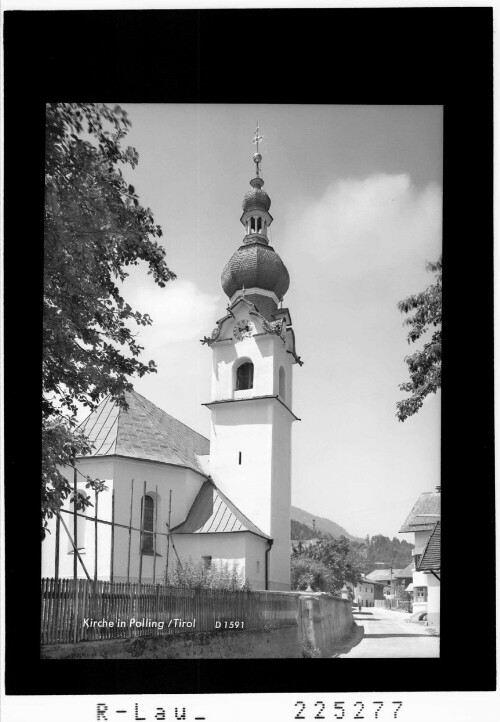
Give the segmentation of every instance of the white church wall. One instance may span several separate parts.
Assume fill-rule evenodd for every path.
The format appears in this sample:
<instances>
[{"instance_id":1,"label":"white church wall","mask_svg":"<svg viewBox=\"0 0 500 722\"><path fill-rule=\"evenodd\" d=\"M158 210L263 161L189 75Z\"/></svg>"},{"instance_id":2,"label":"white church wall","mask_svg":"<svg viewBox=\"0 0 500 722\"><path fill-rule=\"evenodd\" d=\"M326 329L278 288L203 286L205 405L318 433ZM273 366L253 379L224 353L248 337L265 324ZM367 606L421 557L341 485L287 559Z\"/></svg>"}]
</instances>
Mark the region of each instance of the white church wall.
<instances>
[{"instance_id":1,"label":"white church wall","mask_svg":"<svg viewBox=\"0 0 500 722\"><path fill-rule=\"evenodd\" d=\"M154 462L120 458L116 460L115 475L115 521L128 526L130 513L131 479L134 479L133 500L133 519L132 526L139 529L141 525L141 502L144 490L144 481L146 481L146 494L155 500L156 527L158 532L166 533L169 514L169 497L172 490L170 526L173 527L184 521L197 493L205 478L191 470ZM114 576L117 581L126 581L128 560L128 529L116 529L115 534L115 564ZM131 541L130 566L130 581L138 581L140 566L140 532L133 531ZM156 538L156 563L155 576L157 582L163 579L165 569L167 542L166 536L158 534ZM142 554L142 580L146 582L153 580L153 554Z\"/></svg>"},{"instance_id":2,"label":"white church wall","mask_svg":"<svg viewBox=\"0 0 500 722\"><path fill-rule=\"evenodd\" d=\"M98 509L99 518L111 519L111 500L113 485L113 463L108 459L97 459L86 461L77 461L77 469L82 473L77 475L77 489L90 497L92 506L78 512L94 518L95 512L95 498L93 490L86 488L86 481L82 474L105 481L107 490L99 494ZM77 544L80 555L89 575L93 580L95 571L95 525L93 519L84 519L77 516ZM54 516L49 522L47 534L42 544L41 577L54 577L56 568L56 519ZM97 563L97 579L109 579L110 567L111 526L98 524L97 535L98 558ZM59 578L73 578L74 551L68 535L61 522L60 529L59 558ZM69 496L62 508L61 517L64 521L73 539L74 516L64 511L74 511ZM73 488L74 473L72 468L68 467L60 470ZM87 578L80 562L77 561L77 578Z\"/></svg>"},{"instance_id":3,"label":"white church wall","mask_svg":"<svg viewBox=\"0 0 500 722\"><path fill-rule=\"evenodd\" d=\"M227 563L230 569L236 566L244 579L245 573L245 538L249 534L241 532L242 533L177 534L173 535L173 542L182 563L190 559L195 564L202 563L204 557L212 557L212 565L223 565ZM169 558L169 568L177 562L177 556L171 546Z\"/></svg>"},{"instance_id":4,"label":"white church wall","mask_svg":"<svg viewBox=\"0 0 500 722\"><path fill-rule=\"evenodd\" d=\"M251 396L272 395L274 391L274 369L272 353L274 339L269 336L245 338L237 344L226 342L217 344L214 351L212 382L212 400L222 400L236 398L246 398ZM253 388L245 391L237 391L235 387L235 371L238 365L247 360L252 362L254 366ZM227 334L232 333L232 326L227 325Z\"/></svg>"},{"instance_id":5,"label":"white church wall","mask_svg":"<svg viewBox=\"0 0 500 722\"><path fill-rule=\"evenodd\" d=\"M245 402L225 404L220 407L212 407L211 471L214 481L240 510L265 533L270 534L271 482L272 424L272 411L269 404L276 401L250 400Z\"/></svg>"},{"instance_id":6,"label":"white church wall","mask_svg":"<svg viewBox=\"0 0 500 722\"><path fill-rule=\"evenodd\" d=\"M273 407L273 438L271 513L271 528L270 535L274 540L270 555L270 571L269 576L271 589L282 590L290 590L290 542L291 476L291 424L289 411L276 402Z\"/></svg>"},{"instance_id":7,"label":"white church wall","mask_svg":"<svg viewBox=\"0 0 500 722\"><path fill-rule=\"evenodd\" d=\"M253 590L265 590L265 558L267 545L267 540L254 534L248 533L244 535L245 537L245 556L246 560L245 573L248 580Z\"/></svg>"},{"instance_id":8,"label":"white church wall","mask_svg":"<svg viewBox=\"0 0 500 722\"><path fill-rule=\"evenodd\" d=\"M165 533L167 529L170 490L172 490L171 527L183 522L204 480L203 476L189 469L146 461L113 457L103 457L79 460L76 467L79 471L77 485L79 490L86 491L94 504L94 491L85 488L85 479L81 474L105 481L107 489L99 494L98 511L99 518L110 522L112 517L112 492L115 488L115 523L128 527L130 518L131 481L134 478L132 526L139 530L141 523L141 501L146 480L146 494L153 497L157 506L157 531ZM78 546L84 563L90 576L94 579L95 549L95 528L93 519L78 519ZM127 575L129 540L129 529L115 525L114 540L114 581L126 581ZM111 568L111 525L98 523L98 579L109 580ZM49 524L49 532L42 544L42 577L53 577L55 573L55 535L56 523L54 517ZM73 552L69 553L68 536L61 524L60 536L59 577L73 578ZM130 581L137 581L139 577L140 555L140 531L132 531L130 539ZM156 581L162 580L165 571L166 551L166 537L157 534ZM153 580L153 558L151 554L142 554L142 579L147 582ZM62 512L62 517L73 536L73 515ZM73 485L73 470L69 468L61 472ZM78 562L78 578L85 578L85 572ZM85 513L92 518L95 512L92 505ZM63 508L72 511L73 507L67 500ZM156 498L156 486L159 492Z\"/></svg>"}]
</instances>

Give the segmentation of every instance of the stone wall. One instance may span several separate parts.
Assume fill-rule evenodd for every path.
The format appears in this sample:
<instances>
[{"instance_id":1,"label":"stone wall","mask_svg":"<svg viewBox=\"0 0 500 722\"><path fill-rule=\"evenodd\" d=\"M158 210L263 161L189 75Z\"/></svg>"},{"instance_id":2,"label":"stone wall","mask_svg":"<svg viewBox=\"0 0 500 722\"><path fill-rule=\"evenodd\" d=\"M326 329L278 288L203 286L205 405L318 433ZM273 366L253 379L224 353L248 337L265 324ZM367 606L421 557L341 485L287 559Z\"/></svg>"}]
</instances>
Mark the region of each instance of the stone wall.
<instances>
[{"instance_id":1,"label":"stone wall","mask_svg":"<svg viewBox=\"0 0 500 722\"><path fill-rule=\"evenodd\" d=\"M324 594L298 594L297 623L284 627L259 630L229 630L125 639L86 641L76 643L43 645L41 651L41 659L80 659L84 658L105 659L160 659L263 658L289 658L330 656L336 647L342 644L353 634L355 627L352 614L352 605L350 601Z\"/></svg>"}]
</instances>

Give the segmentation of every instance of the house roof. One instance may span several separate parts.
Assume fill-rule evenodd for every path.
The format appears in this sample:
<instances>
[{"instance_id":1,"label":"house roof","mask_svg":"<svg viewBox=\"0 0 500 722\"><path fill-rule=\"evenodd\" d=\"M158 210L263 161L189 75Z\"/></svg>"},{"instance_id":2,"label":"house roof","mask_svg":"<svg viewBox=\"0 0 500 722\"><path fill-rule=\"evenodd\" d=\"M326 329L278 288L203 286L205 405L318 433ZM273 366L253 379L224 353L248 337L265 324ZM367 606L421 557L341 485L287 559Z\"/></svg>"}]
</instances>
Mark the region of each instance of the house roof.
<instances>
[{"instance_id":1,"label":"house roof","mask_svg":"<svg viewBox=\"0 0 500 722\"><path fill-rule=\"evenodd\" d=\"M372 582L380 582L386 580L390 580L391 576L391 571L388 567L388 569L378 569L373 571L366 575L366 579ZM392 578L395 578L399 570L393 568L392 573Z\"/></svg>"},{"instance_id":2,"label":"house roof","mask_svg":"<svg viewBox=\"0 0 500 722\"><path fill-rule=\"evenodd\" d=\"M420 531L432 530L436 524L436 519L440 517L441 507L441 493L436 491L421 494L401 528L399 533L404 533Z\"/></svg>"},{"instance_id":3,"label":"house roof","mask_svg":"<svg viewBox=\"0 0 500 722\"><path fill-rule=\"evenodd\" d=\"M190 468L205 475L197 457L209 454L210 446L208 439L168 414L137 392L133 391L125 394L128 409L121 408L109 395L84 421L80 427L94 447L90 457L96 457L117 455L166 463Z\"/></svg>"},{"instance_id":4,"label":"house roof","mask_svg":"<svg viewBox=\"0 0 500 722\"><path fill-rule=\"evenodd\" d=\"M207 479L201 487L190 509L185 521L172 529L171 531L177 534L202 533L222 533L248 531L265 538L271 538L255 525L217 488L212 479Z\"/></svg>"},{"instance_id":5,"label":"house roof","mask_svg":"<svg viewBox=\"0 0 500 722\"><path fill-rule=\"evenodd\" d=\"M441 524L438 520L428 541L422 556L417 566L417 571L438 571L441 565L440 561L441 541Z\"/></svg>"},{"instance_id":6,"label":"house roof","mask_svg":"<svg viewBox=\"0 0 500 722\"><path fill-rule=\"evenodd\" d=\"M412 561L404 568L398 571L395 575L398 578L404 579L405 578L412 578L414 569L414 562L412 558Z\"/></svg>"}]
</instances>

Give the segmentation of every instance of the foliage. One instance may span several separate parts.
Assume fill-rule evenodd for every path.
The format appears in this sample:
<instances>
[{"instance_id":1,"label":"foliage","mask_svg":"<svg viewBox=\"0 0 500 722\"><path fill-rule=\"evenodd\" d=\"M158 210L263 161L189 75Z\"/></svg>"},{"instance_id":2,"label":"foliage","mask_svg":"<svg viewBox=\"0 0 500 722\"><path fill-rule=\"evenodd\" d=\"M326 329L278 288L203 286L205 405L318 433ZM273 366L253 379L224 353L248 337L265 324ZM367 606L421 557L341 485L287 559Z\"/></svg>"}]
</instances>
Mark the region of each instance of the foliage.
<instances>
[{"instance_id":1,"label":"foliage","mask_svg":"<svg viewBox=\"0 0 500 722\"><path fill-rule=\"evenodd\" d=\"M407 339L409 344L415 343L429 330L434 329L431 338L424 344L422 349L404 358L409 370L410 380L398 386L400 390L412 394L407 398L398 402L396 416L402 422L417 412L422 406L425 398L431 393L436 393L441 386L442 298L442 261L441 257L434 263L426 264L426 270L436 274L435 282L420 293L410 296L399 303L398 307L400 311L409 315L404 324L410 327Z\"/></svg>"},{"instance_id":2,"label":"foliage","mask_svg":"<svg viewBox=\"0 0 500 722\"><path fill-rule=\"evenodd\" d=\"M162 235L161 228L155 224L151 210L142 206L133 187L126 182L120 166L136 167L138 154L132 147L122 148L121 142L131 124L125 112L119 107L111 109L101 104L52 103L47 106L46 121L43 337L42 455L42 537L49 519L71 492L70 486L58 468L73 463L75 455L89 453L88 442L75 430L78 404L93 410L103 396L109 395L125 407L124 392L133 388L129 378L156 371L155 362L142 363L139 359L142 349L127 324L150 325L151 317L133 310L124 300L119 284L127 277L126 267L144 261L157 284L162 287L175 276L165 264L165 250L155 239ZM78 500L81 508L89 504L83 497Z\"/></svg>"},{"instance_id":3,"label":"foliage","mask_svg":"<svg viewBox=\"0 0 500 722\"><path fill-rule=\"evenodd\" d=\"M248 580L241 575L237 565L231 565L227 562L223 563L215 563L214 561L209 569L205 568L203 562L194 563L191 558L181 565L178 562L169 573L166 583L171 586L189 588L199 588L224 590L233 591L240 590L247 591L251 591L251 586Z\"/></svg>"},{"instance_id":4,"label":"foliage","mask_svg":"<svg viewBox=\"0 0 500 722\"><path fill-rule=\"evenodd\" d=\"M356 585L361 579L361 570L348 559L351 548L351 543L345 536L338 539L325 539L293 552L292 557L292 588L304 589L309 583L315 591L325 591L338 594L346 582Z\"/></svg>"},{"instance_id":5,"label":"foliage","mask_svg":"<svg viewBox=\"0 0 500 722\"><path fill-rule=\"evenodd\" d=\"M317 591L329 591L333 589L335 581L330 571L326 565L320 562L314 561L303 554L292 556L291 563L291 585L292 589L301 590L306 590L308 586Z\"/></svg>"},{"instance_id":6,"label":"foliage","mask_svg":"<svg viewBox=\"0 0 500 722\"><path fill-rule=\"evenodd\" d=\"M381 564L386 565L388 569L392 565L393 569L401 569L407 566L411 562L413 545L405 540L401 540L396 537L390 538L380 534L368 537L364 543L351 542L348 560L354 565L360 567L365 575L376 569L382 569Z\"/></svg>"}]
</instances>

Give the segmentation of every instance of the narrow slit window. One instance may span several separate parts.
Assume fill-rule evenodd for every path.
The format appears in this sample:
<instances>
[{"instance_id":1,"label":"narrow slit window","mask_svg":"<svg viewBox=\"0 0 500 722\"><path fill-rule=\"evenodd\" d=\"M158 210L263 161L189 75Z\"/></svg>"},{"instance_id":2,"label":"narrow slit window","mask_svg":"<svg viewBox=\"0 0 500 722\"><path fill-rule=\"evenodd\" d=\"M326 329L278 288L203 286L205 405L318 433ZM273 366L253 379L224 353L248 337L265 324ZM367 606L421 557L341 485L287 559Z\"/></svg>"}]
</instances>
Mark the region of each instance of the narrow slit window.
<instances>
[{"instance_id":1,"label":"narrow slit window","mask_svg":"<svg viewBox=\"0 0 500 722\"><path fill-rule=\"evenodd\" d=\"M242 453L240 450L239 455L239 465L241 465L242 461Z\"/></svg>"}]
</instances>

